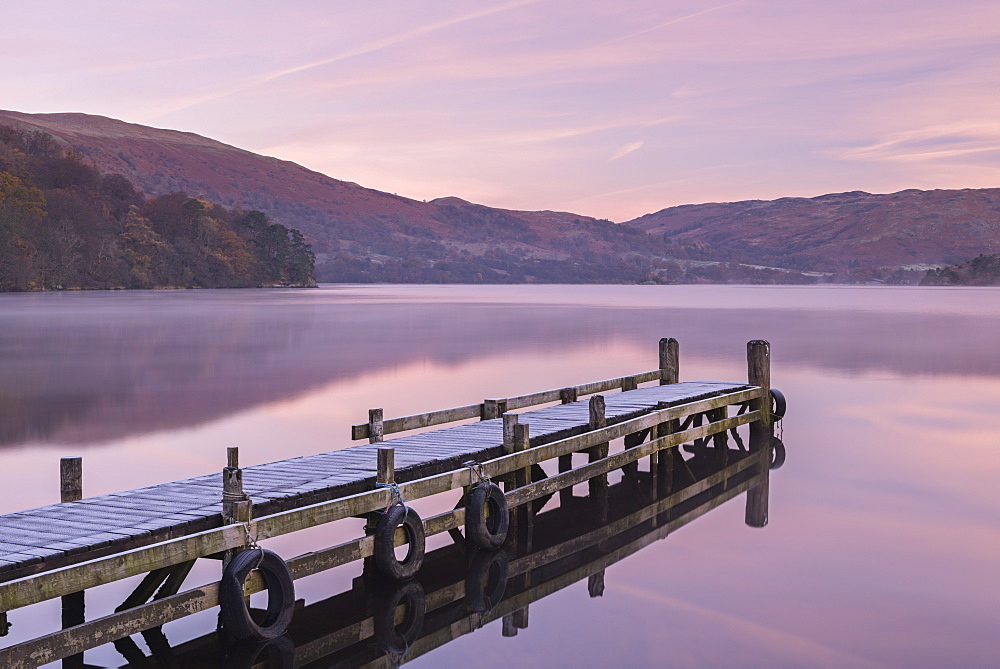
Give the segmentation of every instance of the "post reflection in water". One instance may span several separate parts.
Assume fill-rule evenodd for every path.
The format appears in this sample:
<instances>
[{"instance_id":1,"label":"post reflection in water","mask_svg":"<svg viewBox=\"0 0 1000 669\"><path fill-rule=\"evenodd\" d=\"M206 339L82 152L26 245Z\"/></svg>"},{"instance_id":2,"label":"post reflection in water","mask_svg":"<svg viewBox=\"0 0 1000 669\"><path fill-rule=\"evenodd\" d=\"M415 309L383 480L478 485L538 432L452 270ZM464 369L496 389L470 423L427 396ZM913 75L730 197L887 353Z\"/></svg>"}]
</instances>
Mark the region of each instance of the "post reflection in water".
<instances>
[{"instance_id":1,"label":"post reflection in water","mask_svg":"<svg viewBox=\"0 0 1000 669\"><path fill-rule=\"evenodd\" d=\"M1000 403L1000 289L815 288L712 286L326 287L316 291L202 291L0 295L0 507L6 513L59 501L59 457L84 455L84 494L88 496L204 474L224 465L226 445L238 445L250 465L349 446L348 426L379 405L395 416L624 374L649 365L651 341L670 335L683 342L682 380L743 377L731 354L752 337L767 338L774 347L774 380L795 404L784 431L798 449L770 491L770 524L764 532L742 528L743 505L729 504L625 562L532 606L531 631L511 639L487 632L442 646L424 662L504 664L513 652L527 665L630 666L655 663L665 647L682 666L995 666L1000 656L1000 582L994 577L1000 546L996 408ZM18 614L2 644L15 643L48 632L60 614L57 602ZM207 612L165 626L174 653L215 626ZM301 580L300 595L311 603L348 586L352 571ZM88 592L88 617L113 609L129 592L106 585ZM340 537L271 539L282 554L293 555L352 537ZM88 665L115 666L122 656L108 646L86 652ZM579 606L582 590L602 591L607 594L592 606ZM206 561L200 582L218 580L218 564ZM513 634L526 616L514 614L504 627ZM159 641L133 639L147 656Z\"/></svg>"},{"instance_id":2,"label":"post reflection in water","mask_svg":"<svg viewBox=\"0 0 1000 669\"><path fill-rule=\"evenodd\" d=\"M291 628L284 636L259 644L235 642L219 632L172 645L160 627L142 633L146 651L131 636L115 641L113 645L130 667L324 667L399 666L498 620L497 632L509 637L529 627L529 605L578 582L586 581L590 598L605 595L604 571L746 491L746 525L759 527L767 513L768 471L779 468L785 461L785 445L777 438L768 449L745 448L741 437L733 440L709 438L682 446L671 467L658 474L628 467L616 484L593 487L593 493L583 497L551 495L538 503L553 502L532 514L529 524L512 509L512 527L505 544L495 551L482 551L460 540L427 553L424 564L414 580L394 582L379 575L366 558L362 574L354 579L351 589L304 606L299 602Z\"/></svg>"}]
</instances>

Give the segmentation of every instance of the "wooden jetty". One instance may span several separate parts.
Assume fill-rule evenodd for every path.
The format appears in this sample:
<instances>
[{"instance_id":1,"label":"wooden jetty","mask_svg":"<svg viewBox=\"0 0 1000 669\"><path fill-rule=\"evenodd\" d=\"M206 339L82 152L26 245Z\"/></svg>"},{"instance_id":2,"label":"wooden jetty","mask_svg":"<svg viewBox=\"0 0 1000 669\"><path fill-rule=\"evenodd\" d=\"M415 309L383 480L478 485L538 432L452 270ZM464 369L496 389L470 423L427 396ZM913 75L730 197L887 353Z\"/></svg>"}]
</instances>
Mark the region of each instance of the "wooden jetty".
<instances>
[{"instance_id":1,"label":"wooden jetty","mask_svg":"<svg viewBox=\"0 0 1000 669\"><path fill-rule=\"evenodd\" d=\"M508 549L481 561L479 552L471 556L457 543L429 552L418 577L419 587L382 582L369 573L355 578L351 589L302 607L288 632L289 640L277 646L286 667L390 667L386 653L397 639L387 632L386 619L391 615L398 634L405 636L407 662L496 620L503 620L503 634L511 637L528 626L528 605L586 579L591 598L603 595L603 571L762 482L758 456L734 449L721 453L713 447L694 450L685 467L673 470L669 484L658 487L650 473L640 472L608 487L607 517L603 519L598 498L577 497L572 504L544 511L534 517L531 541L514 542ZM234 659L243 649L224 646L213 633L172 646L161 629L144 633L149 656L129 637L114 643L131 667L181 666L194 669L239 665ZM404 616L389 608L403 590L416 590L406 603L414 609Z\"/></svg>"},{"instance_id":2,"label":"wooden jetty","mask_svg":"<svg viewBox=\"0 0 1000 669\"><path fill-rule=\"evenodd\" d=\"M750 425L749 452L755 455L760 477L748 490L747 523L766 525L769 464L773 431L769 344L758 340L747 344L748 382L679 382L677 341L663 339L658 369L625 377L515 397L490 399L463 407L386 420L381 409L371 410L368 422L352 427L352 436L369 443L333 452L240 468L233 448L223 472L89 499L79 495L79 462L65 462L63 500L60 504L0 516L0 635L5 631L10 611L62 596L65 629L0 650L0 667L30 667L72 656L91 648L218 605L220 583L180 591L195 559L222 558L224 565L234 554L263 540L350 517L367 517L390 507L401 496L412 501L458 489L467 491L483 477L502 482L505 502L514 512L518 537L529 536L540 502L558 492L561 506L572 505L572 485L590 481L591 496L606 500L607 472L618 469L635 476L640 459L649 459L648 475L658 490L669 492L675 469L686 466L676 447L692 442L726 451L727 433L737 438L736 427ZM291 577L297 579L374 555L376 539L370 535L286 560ZM116 611L87 622L82 617L82 593L87 589L145 573L142 582ZM422 520L425 535L456 531L465 524L467 510L463 506ZM473 419L478 421L385 440L386 435ZM264 579L252 572L244 587L247 594L264 589ZM608 443L623 438L625 449L611 454ZM573 466L574 453L587 453L587 464ZM407 542L408 535L398 529L394 536L397 545ZM541 465L552 461L548 474Z\"/></svg>"}]
</instances>

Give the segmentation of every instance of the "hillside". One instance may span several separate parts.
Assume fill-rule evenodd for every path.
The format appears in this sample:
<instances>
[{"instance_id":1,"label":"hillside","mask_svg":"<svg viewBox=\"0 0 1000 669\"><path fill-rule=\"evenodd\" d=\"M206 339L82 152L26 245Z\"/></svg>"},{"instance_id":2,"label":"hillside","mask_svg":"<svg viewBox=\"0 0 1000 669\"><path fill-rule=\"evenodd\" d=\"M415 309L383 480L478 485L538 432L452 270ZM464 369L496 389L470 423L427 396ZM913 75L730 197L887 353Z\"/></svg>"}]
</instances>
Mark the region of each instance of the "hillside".
<instances>
[{"instance_id":1,"label":"hillside","mask_svg":"<svg viewBox=\"0 0 1000 669\"><path fill-rule=\"evenodd\" d=\"M289 162L256 154L190 133L151 128L102 117L82 114L28 114L0 111L0 123L48 133L105 172L121 173L151 197L180 191L224 206L261 210L277 222L302 231L317 255L317 278L328 281L485 282L555 281L578 282L637 282L656 275L665 265L666 245L635 229L571 213L510 211L477 205L452 197L425 203L334 179ZM674 246L674 258L701 260L727 259L703 245ZM683 278L684 272L669 266L666 271Z\"/></svg>"},{"instance_id":2,"label":"hillside","mask_svg":"<svg viewBox=\"0 0 1000 669\"><path fill-rule=\"evenodd\" d=\"M905 191L882 196L859 191L804 198L687 205L668 208L621 225L568 212L507 210L475 204L453 196L422 202L335 179L290 162L253 153L190 133L159 129L86 114L28 114L0 111L0 123L47 133L102 172L123 174L149 197L181 192L214 204L263 212L277 223L302 231L315 253L318 280L349 282L706 282L799 283L820 281L916 283L930 266L961 263L980 254L1000 252L1000 189Z\"/></svg>"},{"instance_id":3,"label":"hillside","mask_svg":"<svg viewBox=\"0 0 1000 669\"><path fill-rule=\"evenodd\" d=\"M230 209L179 193L148 199L120 174L103 174L42 132L23 130L0 124L0 291L83 288L240 287L285 285L312 286L314 257L300 232L270 221L262 212Z\"/></svg>"},{"instance_id":4,"label":"hillside","mask_svg":"<svg viewBox=\"0 0 1000 669\"><path fill-rule=\"evenodd\" d=\"M629 221L629 225L676 242L699 242L743 256L749 261L803 269L837 272L856 266L887 267L959 263L984 253L1000 251L1000 189L905 191L885 195L871 194L859 191L808 198L783 198L771 201L752 201L676 206Z\"/></svg>"}]
</instances>

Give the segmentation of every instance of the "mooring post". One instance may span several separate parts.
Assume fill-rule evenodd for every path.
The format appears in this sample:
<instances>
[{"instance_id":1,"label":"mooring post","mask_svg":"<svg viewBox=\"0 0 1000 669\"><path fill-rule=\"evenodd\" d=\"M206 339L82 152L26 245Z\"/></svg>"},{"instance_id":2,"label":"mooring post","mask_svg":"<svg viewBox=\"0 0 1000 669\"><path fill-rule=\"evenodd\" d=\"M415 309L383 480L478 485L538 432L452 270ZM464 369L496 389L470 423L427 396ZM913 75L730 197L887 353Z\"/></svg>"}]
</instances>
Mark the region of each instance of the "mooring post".
<instances>
[{"instance_id":1,"label":"mooring post","mask_svg":"<svg viewBox=\"0 0 1000 669\"><path fill-rule=\"evenodd\" d=\"M677 340L673 338L662 338L659 342L659 367L661 371L661 376L660 385L674 384L679 382L679 345Z\"/></svg>"},{"instance_id":2,"label":"mooring post","mask_svg":"<svg viewBox=\"0 0 1000 669\"><path fill-rule=\"evenodd\" d=\"M578 399L578 389L575 387L568 387L560 390L560 399L562 404L575 403ZM558 457L558 470L560 473L568 471L572 469L572 452ZM559 492L559 498L561 507L567 505L573 497L572 487L564 487Z\"/></svg>"},{"instance_id":3,"label":"mooring post","mask_svg":"<svg viewBox=\"0 0 1000 669\"><path fill-rule=\"evenodd\" d=\"M763 340L754 340L747 343L748 384L762 388L763 395L752 403L751 409L760 411L761 419L750 424L750 452L760 458L758 469L761 478L760 483L747 491L745 514L745 523L751 527L765 527L768 521L769 469L773 436L773 426L770 414L771 403L770 390L770 344Z\"/></svg>"},{"instance_id":4,"label":"mooring post","mask_svg":"<svg viewBox=\"0 0 1000 669\"><path fill-rule=\"evenodd\" d=\"M383 408L369 409L369 420L368 424L369 434L369 443L376 443L384 441Z\"/></svg>"},{"instance_id":5,"label":"mooring post","mask_svg":"<svg viewBox=\"0 0 1000 669\"><path fill-rule=\"evenodd\" d=\"M485 399L481 405L481 420L489 420L498 418L506 412L507 399Z\"/></svg>"},{"instance_id":6,"label":"mooring post","mask_svg":"<svg viewBox=\"0 0 1000 669\"><path fill-rule=\"evenodd\" d=\"M81 500L83 496L82 491L82 457L64 457L60 459L60 501L63 503Z\"/></svg>"},{"instance_id":7,"label":"mooring post","mask_svg":"<svg viewBox=\"0 0 1000 669\"><path fill-rule=\"evenodd\" d=\"M516 532L515 536L519 552L524 553L530 552L532 543L533 523L532 512L533 502L528 502L515 508L513 517L516 527ZM517 423L514 427L514 453L526 451L530 446L530 425L523 423ZM516 489L531 484L531 468L529 464L528 466L514 470L514 484Z\"/></svg>"},{"instance_id":8,"label":"mooring post","mask_svg":"<svg viewBox=\"0 0 1000 669\"><path fill-rule=\"evenodd\" d=\"M222 509L223 523L227 525L237 523L242 523L249 526L252 515L252 503L243 490L242 471L239 466L239 447L227 447L227 466L222 469L223 488ZM227 567L230 559L242 549L232 549L224 552L223 567ZM247 541L250 541L248 529Z\"/></svg>"},{"instance_id":9,"label":"mooring post","mask_svg":"<svg viewBox=\"0 0 1000 669\"><path fill-rule=\"evenodd\" d=\"M637 432L625 436L624 445L626 449L635 447L643 443L644 432ZM639 464L637 460L623 465L622 470L624 476L634 479L638 479ZM635 390L639 387L635 376L621 378L621 388L622 392L626 392Z\"/></svg>"},{"instance_id":10,"label":"mooring post","mask_svg":"<svg viewBox=\"0 0 1000 669\"><path fill-rule=\"evenodd\" d=\"M720 465L725 465L728 460L728 432L724 431L712 435L714 455ZM707 414L710 422L716 422L724 420L728 417L728 407L721 407L711 410Z\"/></svg>"},{"instance_id":11,"label":"mooring post","mask_svg":"<svg viewBox=\"0 0 1000 669\"><path fill-rule=\"evenodd\" d=\"M82 456L60 458L60 502L64 503L77 501L83 499L82 480ZM85 595L83 591L61 596L61 624L64 629L85 623ZM84 658L82 653L65 658L62 662L62 666L66 669L77 669L84 666ZM0 626L9 626L5 616Z\"/></svg>"},{"instance_id":12,"label":"mooring post","mask_svg":"<svg viewBox=\"0 0 1000 669\"><path fill-rule=\"evenodd\" d=\"M510 454L514 452L515 446L515 427L518 423L520 415L511 413L505 413L502 415L503 435L503 449L505 454ZM504 491L508 492L514 488L516 484L514 474L508 473L497 477L497 480L503 484ZM462 494L467 494L467 491Z\"/></svg>"},{"instance_id":13,"label":"mooring post","mask_svg":"<svg viewBox=\"0 0 1000 669\"><path fill-rule=\"evenodd\" d=\"M589 405L589 429L594 430L606 427L606 403L603 395L595 395L590 398ZM594 462L609 456L609 443L605 442L588 449L588 462ZM589 480L589 489L591 496L597 495L602 489L606 491L608 482L607 474L605 473Z\"/></svg>"},{"instance_id":14,"label":"mooring post","mask_svg":"<svg viewBox=\"0 0 1000 669\"><path fill-rule=\"evenodd\" d=\"M656 488L658 495L662 496L673 493L674 466L678 448L674 447L659 450L655 452ZM678 431L680 427L679 418L657 424L655 434L657 438L667 436ZM669 408L669 402L659 402L657 408L659 410ZM654 464L651 460L651 472Z\"/></svg>"},{"instance_id":15,"label":"mooring post","mask_svg":"<svg viewBox=\"0 0 1000 669\"><path fill-rule=\"evenodd\" d=\"M384 485L392 485L395 483L394 474L394 447L379 447L377 450L377 475L376 479L377 483Z\"/></svg>"}]
</instances>

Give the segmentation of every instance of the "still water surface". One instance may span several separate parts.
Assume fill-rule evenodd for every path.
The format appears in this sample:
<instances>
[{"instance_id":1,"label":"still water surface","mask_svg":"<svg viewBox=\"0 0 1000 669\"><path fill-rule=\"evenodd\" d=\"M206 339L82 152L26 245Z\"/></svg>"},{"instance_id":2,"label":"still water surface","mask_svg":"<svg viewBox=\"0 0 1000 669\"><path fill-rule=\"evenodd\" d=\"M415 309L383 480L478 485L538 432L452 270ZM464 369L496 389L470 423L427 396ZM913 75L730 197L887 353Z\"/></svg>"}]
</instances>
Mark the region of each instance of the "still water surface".
<instances>
[{"instance_id":1,"label":"still water surface","mask_svg":"<svg viewBox=\"0 0 1000 669\"><path fill-rule=\"evenodd\" d=\"M999 663L1000 565L1000 289L683 286L324 286L317 290L82 293L0 295L0 513L49 504L58 499L58 457L83 455L85 494L94 495L219 470L228 445L240 445L243 465L350 446L349 424L365 421L368 408L382 406L391 417L654 369L657 339L671 335L681 342L681 379L745 380L745 342L760 337L772 342L772 384L788 396L789 412L782 426L789 461L771 476L770 525L762 530L744 526L742 502L733 501L608 569L604 597L589 599L585 581L531 605L530 627L511 639L501 637L497 622L412 662L413 666L501 665L556 666L995 666ZM45 632L58 617L56 604L22 612L5 644ZM311 602L350 586L351 567L303 580L299 593ZM165 626L173 643L214 629L214 614L200 614ZM288 536L272 546L287 556L333 543ZM125 663L113 648L88 650L87 663L110 667ZM113 604L114 594L94 592L87 609Z\"/></svg>"}]
</instances>

